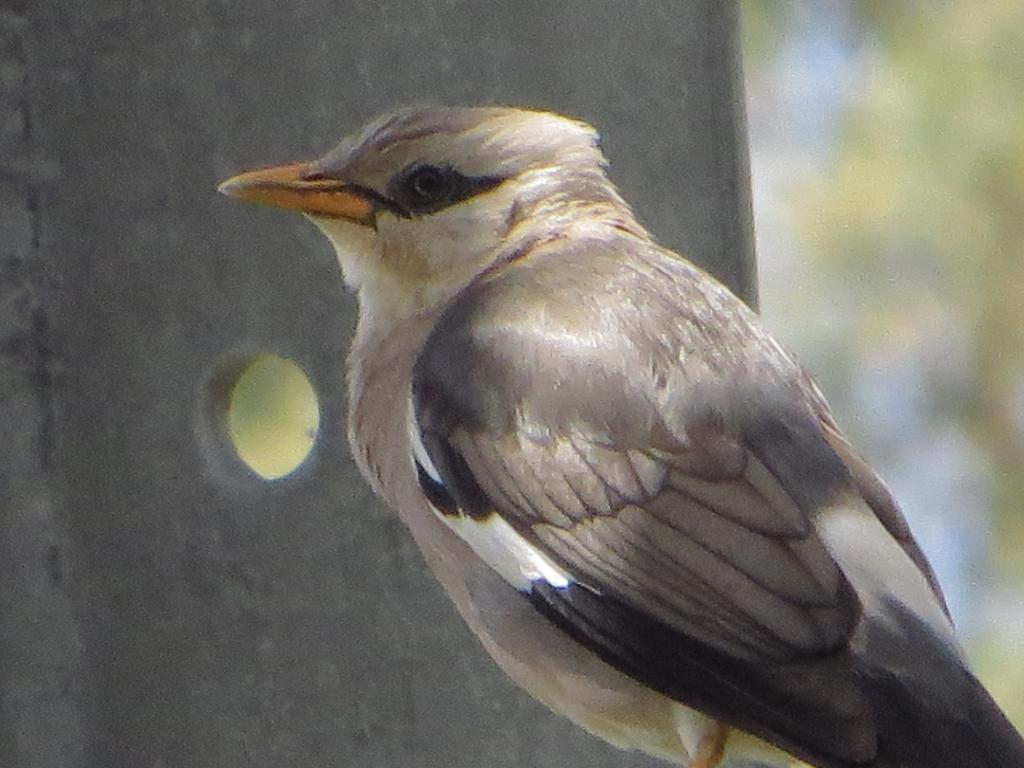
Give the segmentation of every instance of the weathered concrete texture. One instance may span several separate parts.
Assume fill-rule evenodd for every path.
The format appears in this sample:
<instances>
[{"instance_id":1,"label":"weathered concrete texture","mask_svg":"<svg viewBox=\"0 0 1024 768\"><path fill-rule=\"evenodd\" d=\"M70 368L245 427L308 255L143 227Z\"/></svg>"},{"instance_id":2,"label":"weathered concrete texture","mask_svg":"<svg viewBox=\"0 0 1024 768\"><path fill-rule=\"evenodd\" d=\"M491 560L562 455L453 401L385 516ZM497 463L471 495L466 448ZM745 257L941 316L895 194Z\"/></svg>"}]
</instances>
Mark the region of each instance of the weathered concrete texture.
<instances>
[{"instance_id":1,"label":"weathered concrete texture","mask_svg":"<svg viewBox=\"0 0 1024 768\"><path fill-rule=\"evenodd\" d=\"M547 713L505 681L458 622L397 521L371 498L352 467L344 440L342 363L354 316L327 245L295 217L231 204L215 194L216 181L245 166L315 156L370 115L405 102L504 102L551 107L587 118L602 128L616 178L654 232L751 290L753 283L749 199L733 4L721 2L450 2L431 0L373 3L164 0L0 3L0 755L0 764L24 768L178 766L593 766L654 765L641 756L624 756ZM224 371L253 351L275 351L302 365L320 396L323 422L315 452L295 475L271 484L249 475L226 446L217 416L217 382Z\"/></svg>"},{"instance_id":2,"label":"weathered concrete texture","mask_svg":"<svg viewBox=\"0 0 1024 768\"><path fill-rule=\"evenodd\" d=\"M29 22L11 9L0 8L0 469L0 765L61 768L84 765L85 726L74 689L85 681L77 608L65 567L68 533L63 516L67 509L53 445L57 372L51 354L52 333L48 302L54 287L53 276L38 255L38 185L46 164L34 162L29 100Z\"/></svg>"}]
</instances>

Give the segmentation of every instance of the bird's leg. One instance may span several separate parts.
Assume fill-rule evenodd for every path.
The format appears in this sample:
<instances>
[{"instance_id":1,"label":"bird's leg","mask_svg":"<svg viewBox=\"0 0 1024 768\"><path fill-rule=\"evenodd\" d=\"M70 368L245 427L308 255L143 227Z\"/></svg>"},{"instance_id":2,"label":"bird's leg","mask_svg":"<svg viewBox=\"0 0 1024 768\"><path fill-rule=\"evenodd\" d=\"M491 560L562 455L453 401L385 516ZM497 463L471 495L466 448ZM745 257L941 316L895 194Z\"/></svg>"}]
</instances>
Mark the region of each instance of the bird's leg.
<instances>
[{"instance_id":1,"label":"bird's leg","mask_svg":"<svg viewBox=\"0 0 1024 768\"><path fill-rule=\"evenodd\" d=\"M704 731L700 739L695 753L688 764L687 768L717 768L724 754L725 747L729 734L729 725L713 720Z\"/></svg>"}]
</instances>

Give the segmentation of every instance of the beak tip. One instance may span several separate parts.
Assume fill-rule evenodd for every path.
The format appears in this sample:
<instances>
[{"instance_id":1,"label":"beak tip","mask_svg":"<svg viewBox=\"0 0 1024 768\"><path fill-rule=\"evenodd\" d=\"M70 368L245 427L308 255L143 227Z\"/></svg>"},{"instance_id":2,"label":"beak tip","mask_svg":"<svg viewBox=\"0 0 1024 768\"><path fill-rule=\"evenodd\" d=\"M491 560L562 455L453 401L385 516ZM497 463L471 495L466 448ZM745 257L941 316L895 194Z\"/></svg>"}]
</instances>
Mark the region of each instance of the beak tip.
<instances>
[{"instance_id":1,"label":"beak tip","mask_svg":"<svg viewBox=\"0 0 1024 768\"><path fill-rule=\"evenodd\" d=\"M217 193L230 197L236 197L239 187L236 176L227 179L219 183L217 187Z\"/></svg>"}]
</instances>

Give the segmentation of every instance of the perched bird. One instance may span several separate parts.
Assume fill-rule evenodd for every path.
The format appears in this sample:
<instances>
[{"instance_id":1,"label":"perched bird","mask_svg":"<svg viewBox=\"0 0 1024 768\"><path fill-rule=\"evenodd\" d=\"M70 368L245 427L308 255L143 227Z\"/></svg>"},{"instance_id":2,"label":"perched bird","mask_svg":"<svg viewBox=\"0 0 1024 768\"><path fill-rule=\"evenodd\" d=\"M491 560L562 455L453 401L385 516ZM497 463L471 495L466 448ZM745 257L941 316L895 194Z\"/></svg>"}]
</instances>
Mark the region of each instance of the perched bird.
<instances>
[{"instance_id":1,"label":"perched bird","mask_svg":"<svg viewBox=\"0 0 1024 768\"><path fill-rule=\"evenodd\" d=\"M408 109L377 119L318 161L242 173L219 187L228 196L302 211L333 241L347 284L359 294L359 321L349 360L350 439L358 465L375 491L398 512L462 616L500 666L533 696L614 744L698 768L741 757L785 766L795 758L822 768L1024 768L1024 742L968 668L932 570L886 487L844 439L816 385L740 300L708 274L654 241L610 182L594 128L559 115L508 107Z\"/></svg>"}]
</instances>

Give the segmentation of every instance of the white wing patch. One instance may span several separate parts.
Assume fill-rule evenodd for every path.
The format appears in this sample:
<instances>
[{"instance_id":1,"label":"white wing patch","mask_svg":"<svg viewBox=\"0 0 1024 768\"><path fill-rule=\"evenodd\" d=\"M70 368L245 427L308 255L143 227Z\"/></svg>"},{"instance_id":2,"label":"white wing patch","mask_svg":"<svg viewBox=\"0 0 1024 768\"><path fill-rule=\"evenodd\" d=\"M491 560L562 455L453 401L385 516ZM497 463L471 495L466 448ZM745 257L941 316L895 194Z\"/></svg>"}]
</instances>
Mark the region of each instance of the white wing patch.
<instances>
[{"instance_id":1,"label":"white wing patch","mask_svg":"<svg viewBox=\"0 0 1024 768\"><path fill-rule=\"evenodd\" d=\"M478 556L515 588L521 591L529 591L534 581L542 580L557 588L566 588L573 581L566 573L530 544L496 512L482 521L464 516L446 516L434 509L439 518L471 547Z\"/></svg>"},{"instance_id":2,"label":"white wing patch","mask_svg":"<svg viewBox=\"0 0 1024 768\"><path fill-rule=\"evenodd\" d=\"M542 580L557 588L565 588L573 582L568 574L532 545L496 512L483 519L476 519L461 514L455 515L445 514L428 501L428 505L437 517L471 547L480 558L511 585L521 591L530 591L533 582ZM411 401L410 402L408 429L414 459L432 480L443 487L443 480L427 452L416 424Z\"/></svg>"},{"instance_id":3,"label":"white wing patch","mask_svg":"<svg viewBox=\"0 0 1024 768\"><path fill-rule=\"evenodd\" d=\"M407 422L407 430L413 451L413 458L426 472L433 481L443 486L443 482L424 445L417 424L413 402L411 397L408 401Z\"/></svg>"},{"instance_id":4,"label":"white wing patch","mask_svg":"<svg viewBox=\"0 0 1024 768\"><path fill-rule=\"evenodd\" d=\"M860 498L824 511L819 515L816 524L820 536L867 609L880 620L886 618L885 600L896 600L924 622L959 655L962 651L955 637L953 627L923 574Z\"/></svg>"}]
</instances>

